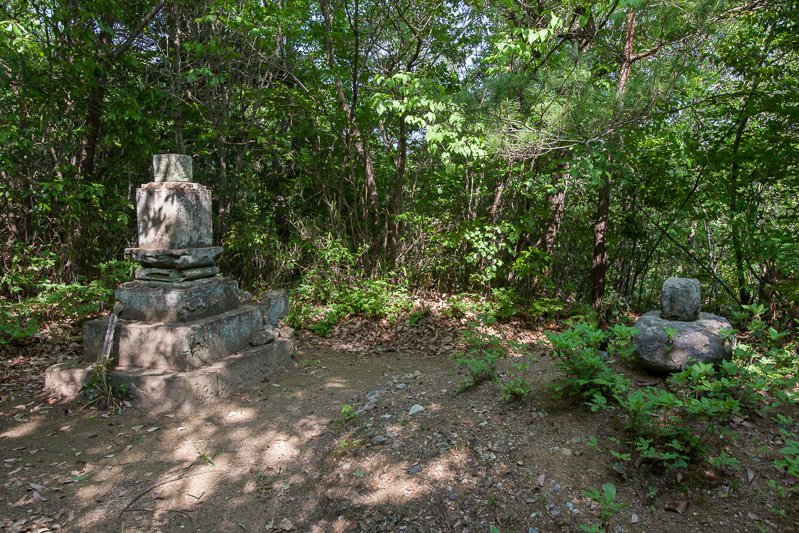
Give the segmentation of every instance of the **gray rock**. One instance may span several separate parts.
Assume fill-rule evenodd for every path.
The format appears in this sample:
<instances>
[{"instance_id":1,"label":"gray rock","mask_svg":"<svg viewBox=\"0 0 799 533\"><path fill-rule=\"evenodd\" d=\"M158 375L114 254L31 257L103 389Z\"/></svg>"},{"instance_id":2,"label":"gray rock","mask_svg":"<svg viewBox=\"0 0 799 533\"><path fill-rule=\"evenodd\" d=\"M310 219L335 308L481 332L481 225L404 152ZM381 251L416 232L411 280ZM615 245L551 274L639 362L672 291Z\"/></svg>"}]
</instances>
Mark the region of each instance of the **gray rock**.
<instances>
[{"instance_id":1,"label":"gray rock","mask_svg":"<svg viewBox=\"0 0 799 533\"><path fill-rule=\"evenodd\" d=\"M273 342L276 338L276 333L274 329L267 325L263 330L255 332L252 336L250 340L250 344L254 346L261 346Z\"/></svg>"},{"instance_id":2,"label":"gray rock","mask_svg":"<svg viewBox=\"0 0 799 533\"><path fill-rule=\"evenodd\" d=\"M289 311L289 300L286 291L280 290L273 290L266 293L263 297L261 303L265 321L271 325L276 326L279 324L279 320L285 317Z\"/></svg>"},{"instance_id":3,"label":"gray rock","mask_svg":"<svg viewBox=\"0 0 799 533\"><path fill-rule=\"evenodd\" d=\"M136 280L151 281L157 281L174 283L178 283L212 277L219 273L219 268L215 266L207 266L203 267L191 268L179 270L175 269L147 268L137 269L134 276Z\"/></svg>"},{"instance_id":4,"label":"gray rock","mask_svg":"<svg viewBox=\"0 0 799 533\"><path fill-rule=\"evenodd\" d=\"M416 465L408 470L408 473L411 474L415 474L419 472L420 472L421 468L419 465Z\"/></svg>"},{"instance_id":5,"label":"gray rock","mask_svg":"<svg viewBox=\"0 0 799 533\"><path fill-rule=\"evenodd\" d=\"M115 296L125 307L119 317L126 320L181 322L199 319L238 308L238 285L236 281L229 278L212 277L183 283L165 283L158 281L135 281L126 283L117 288Z\"/></svg>"},{"instance_id":6,"label":"gray rock","mask_svg":"<svg viewBox=\"0 0 799 533\"><path fill-rule=\"evenodd\" d=\"M220 255L224 249L220 246L214 246L210 247L181 249L157 249L129 248L125 249L125 253L130 255L132 260L141 264L145 267L165 268L182 269L214 265L216 257Z\"/></svg>"},{"instance_id":7,"label":"gray rock","mask_svg":"<svg viewBox=\"0 0 799 533\"><path fill-rule=\"evenodd\" d=\"M677 372L697 362L714 363L731 357L734 339L723 340L719 334L722 329L731 328L730 322L724 318L708 313L701 313L699 320L691 322L666 320L661 317L660 311L651 311L641 316L634 326L638 331L634 339L634 344L644 366L654 370L669 372ZM671 340L667 337L665 328L675 328L676 332Z\"/></svg>"},{"instance_id":8,"label":"gray rock","mask_svg":"<svg viewBox=\"0 0 799 533\"><path fill-rule=\"evenodd\" d=\"M407 385L408 384L400 383L396 385L396 389L398 390L402 390L406 389Z\"/></svg>"},{"instance_id":9,"label":"gray rock","mask_svg":"<svg viewBox=\"0 0 799 533\"><path fill-rule=\"evenodd\" d=\"M174 182L146 183L137 190L137 215L139 248L152 249L179 249L212 247L211 192L198 183Z\"/></svg>"},{"instance_id":10,"label":"gray rock","mask_svg":"<svg viewBox=\"0 0 799 533\"><path fill-rule=\"evenodd\" d=\"M117 321L110 357L122 368L186 371L195 369L215 362L234 353L250 349L250 339L253 332L262 330L264 326L260 310L255 306L245 306L223 313L187 323L156 323ZM88 361L96 360L102 346L108 322L108 318L99 320L89 320L84 325L84 358Z\"/></svg>"},{"instance_id":11,"label":"gray rock","mask_svg":"<svg viewBox=\"0 0 799 533\"><path fill-rule=\"evenodd\" d=\"M690 321L697 320L700 314L701 300L700 283L697 279L689 278L682 278L670 277L664 282L662 290L662 303L661 314L662 318L669 320Z\"/></svg>"},{"instance_id":12,"label":"gray rock","mask_svg":"<svg viewBox=\"0 0 799 533\"><path fill-rule=\"evenodd\" d=\"M193 169L192 160L190 156L179 154L157 154L152 157L154 182L191 182Z\"/></svg>"}]
</instances>

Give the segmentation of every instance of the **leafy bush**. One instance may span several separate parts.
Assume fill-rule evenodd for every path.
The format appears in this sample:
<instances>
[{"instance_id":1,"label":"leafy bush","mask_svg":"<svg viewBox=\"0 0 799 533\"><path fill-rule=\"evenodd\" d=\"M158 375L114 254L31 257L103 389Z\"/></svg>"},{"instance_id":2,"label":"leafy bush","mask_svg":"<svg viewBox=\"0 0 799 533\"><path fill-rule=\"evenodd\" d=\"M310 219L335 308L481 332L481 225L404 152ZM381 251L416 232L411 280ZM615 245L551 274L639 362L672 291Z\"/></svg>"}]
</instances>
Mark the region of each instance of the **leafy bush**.
<instances>
[{"instance_id":1,"label":"leafy bush","mask_svg":"<svg viewBox=\"0 0 799 533\"><path fill-rule=\"evenodd\" d=\"M566 378L560 381L555 388L559 395L580 395L591 401L603 402L607 396L614 397L626 391L629 386L628 380L616 373L608 364L610 352L602 352L598 347L614 334L599 329L586 323L578 323L561 333L548 333L547 337L553 349L552 354L560 360L556 365L566 374Z\"/></svg>"},{"instance_id":2,"label":"leafy bush","mask_svg":"<svg viewBox=\"0 0 799 533\"><path fill-rule=\"evenodd\" d=\"M730 395L722 381L714 379L715 373L711 365L698 363L668 378L673 392L647 387L618 398L620 404L628 416L627 427L632 432L636 449L643 457L663 462L670 467L686 467L692 458L704 456L708 450L708 444L713 437L726 433L724 426L732 414L741 410L738 401Z\"/></svg>"},{"instance_id":3,"label":"leafy bush","mask_svg":"<svg viewBox=\"0 0 799 533\"><path fill-rule=\"evenodd\" d=\"M788 475L799 478L799 441L795 440L788 440L785 447L780 450L781 458L773 462L778 466L781 466L785 468Z\"/></svg>"},{"instance_id":4,"label":"leafy bush","mask_svg":"<svg viewBox=\"0 0 799 533\"><path fill-rule=\"evenodd\" d=\"M516 378L502 385L502 397L509 402L519 400L528 396L532 391L532 384L522 378Z\"/></svg>"},{"instance_id":5,"label":"leafy bush","mask_svg":"<svg viewBox=\"0 0 799 533\"><path fill-rule=\"evenodd\" d=\"M101 273L100 278L90 281L84 278L72 283L55 283L50 280L50 274L56 263L56 255L44 249L39 256L28 258L25 264L15 256L12 262L12 268L0 278L0 288L11 297L0 300L0 343L6 343L12 340L26 337L37 333L42 322L61 322L95 313L104 305L113 302L115 288L121 283L130 279L130 274L133 264L126 261L112 261L95 266Z\"/></svg>"},{"instance_id":6,"label":"leafy bush","mask_svg":"<svg viewBox=\"0 0 799 533\"><path fill-rule=\"evenodd\" d=\"M542 297L536 299L531 302L528 311L532 316L541 317L548 320L562 316L566 306L564 302L557 298L552 298Z\"/></svg>"},{"instance_id":7,"label":"leafy bush","mask_svg":"<svg viewBox=\"0 0 799 533\"><path fill-rule=\"evenodd\" d=\"M387 318L394 321L399 315L410 311L413 303L407 288L387 279L370 279L357 265L366 249L360 248L353 253L339 240L327 238L315 242L315 264L306 272L302 283L292 292L292 308L285 321L294 328L306 327L318 335L325 336L344 318L355 315L371 318Z\"/></svg>"},{"instance_id":8,"label":"leafy bush","mask_svg":"<svg viewBox=\"0 0 799 533\"><path fill-rule=\"evenodd\" d=\"M600 505L600 519L604 524L617 512L621 509L629 506L631 504L621 504L615 501L616 495L616 488L614 484L610 483L606 483L602 485L602 492L590 486L588 491L583 493L584 496L594 501ZM593 531L593 529L583 526L583 531Z\"/></svg>"},{"instance_id":9,"label":"leafy bush","mask_svg":"<svg viewBox=\"0 0 799 533\"><path fill-rule=\"evenodd\" d=\"M514 340L506 340L492 334L481 331L481 327L493 325L497 319L490 315L479 315L477 321L471 322L468 329L462 334L467 346L464 352L454 352L450 357L456 361L458 367L465 367L469 377L464 379L458 387L456 391L461 392L487 381L498 381L497 360L507 358L509 352L521 349L521 345Z\"/></svg>"}]
</instances>

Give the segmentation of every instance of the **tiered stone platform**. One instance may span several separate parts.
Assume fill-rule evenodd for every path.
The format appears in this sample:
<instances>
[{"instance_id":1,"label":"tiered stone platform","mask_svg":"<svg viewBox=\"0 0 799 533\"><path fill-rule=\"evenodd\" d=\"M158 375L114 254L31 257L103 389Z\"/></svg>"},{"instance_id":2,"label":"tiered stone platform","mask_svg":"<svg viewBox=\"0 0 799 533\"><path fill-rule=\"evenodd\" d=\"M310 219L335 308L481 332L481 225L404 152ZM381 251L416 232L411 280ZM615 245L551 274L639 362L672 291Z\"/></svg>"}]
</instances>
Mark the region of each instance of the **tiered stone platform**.
<instances>
[{"instance_id":1,"label":"tiered stone platform","mask_svg":"<svg viewBox=\"0 0 799 533\"><path fill-rule=\"evenodd\" d=\"M170 155L154 156L154 181L137 189L137 208L139 247L125 250L144 268L137 270L134 281L123 284L116 291L116 322L108 356L115 366L109 377L113 383L129 383L132 401L146 409L156 411L189 411L247 384L257 383L289 362L295 343L291 329L277 327L288 311L288 299L284 291L270 291L259 304L239 289L236 280L217 277L216 258L224 249L212 245L210 192L202 185L191 182L192 166L189 156ZM102 350L109 323L108 319L87 321L84 327L84 359L81 363L55 365L46 371L45 388L49 393L63 397L77 397L83 384L90 376Z\"/></svg>"}]
</instances>

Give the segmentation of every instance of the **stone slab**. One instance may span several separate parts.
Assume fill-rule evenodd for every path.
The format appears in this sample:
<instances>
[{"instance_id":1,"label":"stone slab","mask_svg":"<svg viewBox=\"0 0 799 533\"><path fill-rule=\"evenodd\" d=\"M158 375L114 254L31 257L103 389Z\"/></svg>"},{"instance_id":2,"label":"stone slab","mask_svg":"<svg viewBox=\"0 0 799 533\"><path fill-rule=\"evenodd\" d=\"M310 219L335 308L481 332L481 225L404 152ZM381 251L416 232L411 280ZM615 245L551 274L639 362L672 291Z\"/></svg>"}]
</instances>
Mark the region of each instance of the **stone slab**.
<instances>
[{"instance_id":1,"label":"stone slab","mask_svg":"<svg viewBox=\"0 0 799 533\"><path fill-rule=\"evenodd\" d=\"M281 339L267 345L248 349L229 356L206 367L187 372L149 370L117 369L109 373L111 383L129 383L130 402L135 406L149 411L161 413L194 414L198 410L244 387L262 383L264 379L284 368L291 360L291 355L296 346L295 338ZM76 398L80 393L81 384L92 374L92 368L85 364L81 366L61 363L50 367L45 371L45 389L48 394L64 398Z\"/></svg>"},{"instance_id":2,"label":"stone slab","mask_svg":"<svg viewBox=\"0 0 799 533\"><path fill-rule=\"evenodd\" d=\"M152 157L154 182L192 182L192 157L180 154L157 154Z\"/></svg>"},{"instance_id":3,"label":"stone slab","mask_svg":"<svg viewBox=\"0 0 799 533\"><path fill-rule=\"evenodd\" d=\"M162 182L160 183L148 183L137 189L137 208L138 242L139 248L150 249L178 249L212 247L211 192L200 184L180 182Z\"/></svg>"},{"instance_id":4,"label":"stone slab","mask_svg":"<svg viewBox=\"0 0 799 533\"><path fill-rule=\"evenodd\" d=\"M130 368L186 371L202 367L232 354L249 348L252 336L263 329L264 323L260 308L252 305L242 307L217 315L185 323L153 323L119 320L115 329L110 358L121 368ZM107 319L87 321L84 325L84 359L89 362L95 361L100 350L107 326Z\"/></svg>"},{"instance_id":5,"label":"stone slab","mask_svg":"<svg viewBox=\"0 0 799 533\"><path fill-rule=\"evenodd\" d=\"M215 260L225 249L220 246L213 246L209 247L181 249L160 249L126 248L125 253L131 256L131 259L145 267L158 268L183 269L215 265Z\"/></svg>"},{"instance_id":6,"label":"stone slab","mask_svg":"<svg viewBox=\"0 0 799 533\"><path fill-rule=\"evenodd\" d=\"M288 314L289 308L289 299L285 290L271 290L264 295L262 299L262 306L265 320L269 325L277 327L280 319L284 318Z\"/></svg>"},{"instance_id":7,"label":"stone slab","mask_svg":"<svg viewBox=\"0 0 799 533\"><path fill-rule=\"evenodd\" d=\"M136 281L125 283L118 287L115 294L117 300L123 304L124 308L119 315L120 319L150 322L186 322L205 318L237 308L239 304L238 283L230 278L213 277L179 284L148 281Z\"/></svg>"},{"instance_id":8,"label":"stone slab","mask_svg":"<svg viewBox=\"0 0 799 533\"><path fill-rule=\"evenodd\" d=\"M200 267L183 269L145 268L137 269L134 276L137 280L158 281L172 283L181 283L189 281L213 277L219 273L219 268L215 266Z\"/></svg>"},{"instance_id":9,"label":"stone slab","mask_svg":"<svg viewBox=\"0 0 799 533\"><path fill-rule=\"evenodd\" d=\"M700 317L701 303L701 288L699 280L692 278L682 278L670 277L664 282L662 290L662 303L661 314L662 318L669 320L690 321L696 320Z\"/></svg>"},{"instance_id":10,"label":"stone slab","mask_svg":"<svg viewBox=\"0 0 799 533\"><path fill-rule=\"evenodd\" d=\"M734 338L725 340L718 334L723 328L731 328L730 322L724 318L710 313L701 313L699 320L690 322L666 320L661 317L660 311L651 311L641 316L635 324L636 334L633 341L641 362L645 367L662 372L678 372L697 362L712 364L731 357L735 342ZM666 333L666 328L672 328L677 331L670 340Z\"/></svg>"}]
</instances>

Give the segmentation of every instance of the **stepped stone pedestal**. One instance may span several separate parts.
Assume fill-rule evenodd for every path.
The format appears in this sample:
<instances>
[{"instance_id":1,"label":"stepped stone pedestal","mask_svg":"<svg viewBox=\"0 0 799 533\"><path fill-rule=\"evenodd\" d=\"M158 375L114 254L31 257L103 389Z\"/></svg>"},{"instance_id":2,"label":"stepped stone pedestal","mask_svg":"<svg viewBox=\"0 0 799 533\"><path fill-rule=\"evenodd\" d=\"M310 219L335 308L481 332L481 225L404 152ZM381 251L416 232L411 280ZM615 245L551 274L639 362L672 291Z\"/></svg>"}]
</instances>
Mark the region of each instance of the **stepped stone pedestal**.
<instances>
[{"instance_id":1,"label":"stepped stone pedestal","mask_svg":"<svg viewBox=\"0 0 799 533\"><path fill-rule=\"evenodd\" d=\"M731 357L735 341L734 337L727 338L721 335L722 330L733 328L728 320L715 314L701 312L700 282L694 278L667 278L663 286L662 300L663 306L662 311L651 311L643 315L636 321L635 328L637 332L633 340L642 365L653 370L665 372L678 372L698 362L713 364Z\"/></svg>"},{"instance_id":2,"label":"stepped stone pedestal","mask_svg":"<svg viewBox=\"0 0 799 533\"><path fill-rule=\"evenodd\" d=\"M109 377L113 383L129 383L133 402L146 409L157 411L189 411L249 383L257 383L289 362L295 343L291 328L277 326L290 307L285 291L269 291L260 304L238 289L236 280L217 277L216 258L224 249L212 243L211 194L204 186L191 182L192 166L191 157L164 153L153 158L155 181L137 189L138 248L125 249L143 267L135 273L135 281L122 284L116 291L116 320L108 356L115 366ZM81 363L55 365L46 371L45 388L49 393L63 397L75 397L94 370L92 365L101 355L110 319L88 320L84 326L84 359Z\"/></svg>"}]
</instances>

